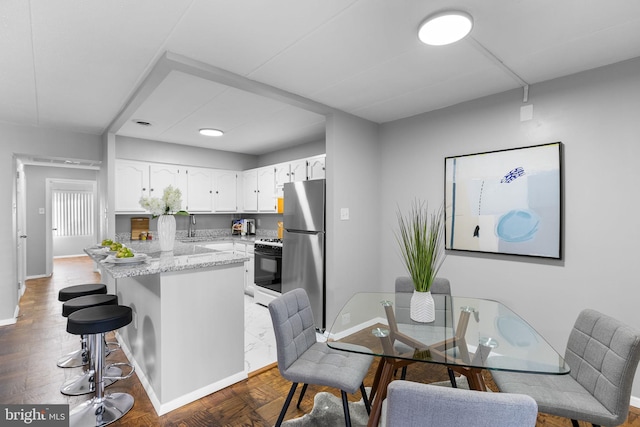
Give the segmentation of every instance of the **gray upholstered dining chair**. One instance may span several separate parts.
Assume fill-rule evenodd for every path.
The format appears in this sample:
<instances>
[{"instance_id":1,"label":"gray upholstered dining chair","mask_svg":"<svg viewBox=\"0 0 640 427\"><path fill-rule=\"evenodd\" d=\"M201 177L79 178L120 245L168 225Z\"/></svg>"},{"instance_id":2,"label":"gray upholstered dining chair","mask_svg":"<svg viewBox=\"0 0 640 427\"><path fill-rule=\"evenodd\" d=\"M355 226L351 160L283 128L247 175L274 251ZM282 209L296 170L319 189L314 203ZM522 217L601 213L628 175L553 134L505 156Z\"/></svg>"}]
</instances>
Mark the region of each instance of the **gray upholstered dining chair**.
<instances>
[{"instance_id":1,"label":"gray upholstered dining chair","mask_svg":"<svg viewBox=\"0 0 640 427\"><path fill-rule=\"evenodd\" d=\"M346 427L351 425L348 402L346 393L355 393L359 387L368 413L370 413L370 407L363 381L373 360L373 356L336 350L328 347L326 343L317 342L313 315L307 293L302 289L293 289L274 300L268 305L273 324L276 340L278 368L282 376L293 383L277 421L276 427L281 425L298 383L304 383L298 402L299 406L309 383L341 389ZM369 353L368 349L362 348L362 352Z\"/></svg>"},{"instance_id":2,"label":"gray upholstered dining chair","mask_svg":"<svg viewBox=\"0 0 640 427\"><path fill-rule=\"evenodd\" d=\"M397 320L401 321L410 319L410 302L414 289L413 280L407 276L398 276L395 281L396 303L395 315ZM432 283L430 290L435 299L441 298L445 295L451 296L451 288L449 279L441 277L436 277ZM451 310L445 310L437 307L442 307L442 304L437 304L434 323L438 325L443 325L447 324L452 325ZM396 350L401 353L410 350L407 346L401 343L396 343ZM448 369L449 376L452 384L455 388L456 381L452 370ZM403 366L401 374L401 379L406 379L407 366ZM450 318L446 319L447 315Z\"/></svg>"},{"instance_id":3,"label":"gray upholstered dining chair","mask_svg":"<svg viewBox=\"0 0 640 427\"><path fill-rule=\"evenodd\" d=\"M419 427L425 426L454 427L467 425L477 427L535 427L538 410L535 400L529 396L518 394L484 392L435 386L427 384L398 380L389 384L385 411L386 415L383 419L386 426Z\"/></svg>"},{"instance_id":4,"label":"gray upholstered dining chair","mask_svg":"<svg viewBox=\"0 0 640 427\"><path fill-rule=\"evenodd\" d=\"M579 425L576 420L590 422L596 427L600 425L607 426L617 426L624 423L628 415L632 385L635 373L640 357L640 332L613 318L591 309L586 309L580 313L570 334L564 358L571 370L568 375L537 375L496 371L491 372L497 386L504 392L528 394L537 401L539 411L571 419L574 427Z\"/></svg>"}]
</instances>

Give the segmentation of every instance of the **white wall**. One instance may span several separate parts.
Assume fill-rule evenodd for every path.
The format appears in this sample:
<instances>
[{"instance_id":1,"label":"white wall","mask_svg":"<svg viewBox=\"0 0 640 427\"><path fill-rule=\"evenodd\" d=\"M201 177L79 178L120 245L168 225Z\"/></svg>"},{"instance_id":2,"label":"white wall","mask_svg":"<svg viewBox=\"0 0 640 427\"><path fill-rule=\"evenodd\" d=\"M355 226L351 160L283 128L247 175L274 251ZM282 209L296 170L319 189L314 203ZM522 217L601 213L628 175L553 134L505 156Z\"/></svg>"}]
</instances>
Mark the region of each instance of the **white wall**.
<instances>
[{"instance_id":1,"label":"white wall","mask_svg":"<svg viewBox=\"0 0 640 427\"><path fill-rule=\"evenodd\" d=\"M453 294L500 300L525 318L560 352L564 352L569 331L581 309L588 307L601 311L639 328L640 274L639 250L640 226L637 216L640 204L636 188L640 181L638 162L640 155L640 58L599 69L531 86L529 102L534 105L534 119L520 123L519 113L522 102L522 90L516 90L381 126L381 150L383 161L381 187L381 248L379 259L382 269L382 286L391 291L396 276L405 274L399 259L392 231L396 226L396 202L405 208L416 195L436 207L443 200L444 157L559 141L564 143L565 210L564 233L564 260L556 261L511 256L477 255L455 252L449 252L440 273L451 280ZM635 376L633 395L640 398L640 371Z\"/></svg>"},{"instance_id":2,"label":"white wall","mask_svg":"<svg viewBox=\"0 0 640 427\"><path fill-rule=\"evenodd\" d=\"M380 203L379 190L379 177L380 161L378 143L378 125L345 113L330 115L327 120L327 167L326 171L327 183L327 243L326 248L327 280L327 328L330 328L339 311L355 292L372 291L378 290L379 282L379 267L376 261L378 252L377 245L379 238L377 231L379 222L378 208ZM348 221L340 220L340 208L348 208L350 217Z\"/></svg>"},{"instance_id":3,"label":"white wall","mask_svg":"<svg viewBox=\"0 0 640 427\"><path fill-rule=\"evenodd\" d=\"M101 160L101 141L99 136L23 126L17 126L0 123L0 199L4 203L0 203L0 234L8 239L13 239L13 221L14 207L12 202L13 198L15 170L13 163L13 154L36 154L44 156L78 158L76 159ZM16 256L14 249L6 256L0 258L0 324L14 317L17 301Z\"/></svg>"}]
</instances>

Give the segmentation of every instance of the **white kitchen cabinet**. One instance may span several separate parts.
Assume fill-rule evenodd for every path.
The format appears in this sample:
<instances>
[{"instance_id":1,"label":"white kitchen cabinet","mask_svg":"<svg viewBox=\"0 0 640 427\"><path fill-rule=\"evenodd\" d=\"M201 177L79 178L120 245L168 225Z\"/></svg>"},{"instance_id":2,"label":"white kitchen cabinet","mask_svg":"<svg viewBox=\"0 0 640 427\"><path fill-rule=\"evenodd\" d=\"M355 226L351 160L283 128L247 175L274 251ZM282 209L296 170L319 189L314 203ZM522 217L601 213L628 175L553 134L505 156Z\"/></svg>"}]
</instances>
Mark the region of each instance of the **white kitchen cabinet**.
<instances>
[{"instance_id":1,"label":"white kitchen cabinet","mask_svg":"<svg viewBox=\"0 0 640 427\"><path fill-rule=\"evenodd\" d=\"M254 281L255 271L255 264L254 245L250 243L243 243L235 242L235 253L241 255L249 257L249 260L244 262L245 272L245 276L244 289L246 294L252 296L254 295L255 285Z\"/></svg>"},{"instance_id":2,"label":"white kitchen cabinet","mask_svg":"<svg viewBox=\"0 0 640 427\"><path fill-rule=\"evenodd\" d=\"M244 171L243 176L244 212L277 212L277 200L275 180L275 166L265 167Z\"/></svg>"},{"instance_id":3,"label":"white kitchen cabinet","mask_svg":"<svg viewBox=\"0 0 640 427\"><path fill-rule=\"evenodd\" d=\"M275 176L276 188L281 189L285 183L303 181L307 179L307 163L306 159L299 160L288 162L278 164L274 166L275 170Z\"/></svg>"},{"instance_id":4,"label":"white kitchen cabinet","mask_svg":"<svg viewBox=\"0 0 640 427\"><path fill-rule=\"evenodd\" d=\"M139 201L141 197L145 197L149 196L149 164L144 162L117 159L115 166L115 212L147 212L140 205Z\"/></svg>"},{"instance_id":5,"label":"white kitchen cabinet","mask_svg":"<svg viewBox=\"0 0 640 427\"><path fill-rule=\"evenodd\" d=\"M182 209L186 209L188 189L187 167L183 166L166 164L152 164L150 166L150 177L149 181L150 189L149 195L152 197L162 198L164 191L169 185L180 190L182 195Z\"/></svg>"},{"instance_id":6,"label":"white kitchen cabinet","mask_svg":"<svg viewBox=\"0 0 640 427\"><path fill-rule=\"evenodd\" d=\"M321 155L319 156L315 156L307 159L307 180L324 179L326 175L325 173L326 161L326 155Z\"/></svg>"},{"instance_id":7,"label":"white kitchen cabinet","mask_svg":"<svg viewBox=\"0 0 640 427\"><path fill-rule=\"evenodd\" d=\"M238 209L237 190L238 180L238 171L218 170L213 171L213 183L214 189L213 193L214 201L214 212L236 212Z\"/></svg>"},{"instance_id":8,"label":"white kitchen cabinet","mask_svg":"<svg viewBox=\"0 0 640 427\"><path fill-rule=\"evenodd\" d=\"M290 178L289 182L296 182L303 181L307 180L307 162L306 158L301 160L293 161L289 163L290 172L289 177Z\"/></svg>"},{"instance_id":9,"label":"white kitchen cabinet","mask_svg":"<svg viewBox=\"0 0 640 427\"><path fill-rule=\"evenodd\" d=\"M275 169L272 165L267 167L259 168L257 172L258 206L258 212L277 212L277 198L275 182Z\"/></svg>"},{"instance_id":10,"label":"white kitchen cabinet","mask_svg":"<svg viewBox=\"0 0 640 427\"><path fill-rule=\"evenodd\" d=\"M258 198L257 194L258 190L257 181L258 172L257 169L251 169L243 172L243 202L244 206L243 210L246 212L258 212Z\"/></svg>"},{"instance_id":11,"label":"white kitchen cabinet","mask_svg":"<svg viewBox=\"0 0 640 427\"><path fill-rule=\"evenodd\" d=\"M188 167L187 172L187 191L186 196L183 200L183 204L186 210L190 213L195 213L200 212L205 213L209 213L213 211L213 192L214 170L205 168Z\"/></svg>"},{"instance_id":12,"label":"white kitchen cabinet","mask_svg":"<svg viewBox=\"0 0 640 427\"><path fill-rule=\"evenodd\" d=\"M284 184L290 182L290 163L282 163L274 165L275 171L275 182L277 188L282 188Z\"/></svg>"}]
</instances>

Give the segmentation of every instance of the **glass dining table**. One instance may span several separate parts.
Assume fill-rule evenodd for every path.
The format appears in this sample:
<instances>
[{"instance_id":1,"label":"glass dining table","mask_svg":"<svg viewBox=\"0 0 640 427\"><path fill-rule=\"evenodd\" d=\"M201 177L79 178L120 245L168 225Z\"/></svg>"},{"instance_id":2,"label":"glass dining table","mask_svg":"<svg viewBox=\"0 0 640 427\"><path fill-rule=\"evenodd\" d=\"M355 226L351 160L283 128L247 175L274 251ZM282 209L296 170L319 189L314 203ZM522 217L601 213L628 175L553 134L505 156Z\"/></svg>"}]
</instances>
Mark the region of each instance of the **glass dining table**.
<instances>
[{"instance_id":1,"label":"glass dining table","mask_svg":"<svg viewBox=\"0 0 640 427\"><path fill-rule=\"evenodd\" d=\"M377 427L387 387L397 369L417 362L440 364L448 367L451 380L455 383L452 370L465 376L471 390L487 391L482 370L501 370L537 374L560 375L568 374L570 370L561 355L521 317L500 302L484 299L434 294L435 310L435 321L427 323L414 322L410 317L410 303L411 293L367 293L356 293L345 305L337 316L329 332L328 345L332 349L369 354L380 357L371 393L372 411L368 425Z\"/></svg>"}]
</instances>

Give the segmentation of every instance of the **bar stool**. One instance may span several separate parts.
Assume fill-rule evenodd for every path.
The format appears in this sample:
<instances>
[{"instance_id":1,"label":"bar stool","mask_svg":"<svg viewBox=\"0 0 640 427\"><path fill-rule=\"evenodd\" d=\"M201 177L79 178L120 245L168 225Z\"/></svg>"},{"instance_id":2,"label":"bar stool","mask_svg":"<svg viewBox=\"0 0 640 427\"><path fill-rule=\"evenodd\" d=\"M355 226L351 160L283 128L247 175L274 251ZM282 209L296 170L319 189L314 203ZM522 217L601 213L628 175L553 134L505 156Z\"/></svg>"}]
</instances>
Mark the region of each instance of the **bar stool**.
<instances>
[{"instance_id":1,"label":"bar stool","mask_svg":"<svg viewBox=\"0 0 640 427\"><path fill-rule=\"evenodd\" d=\"M65 302L78 297L90 295L105 294L107 293L107 288L105 284L95 283L90 284L85 284L70 286L59 290L58 301ZM89 358L87 352L87 344L86 337L82 336L81 339L81 348L62 357L58 360L57 365L62 368L70 368L81 367L89 363Z\"/></svg>"},{"instance_id":2,"label":"bar stool","mask_svg":"<svg viewBox=\"0 0 640 427\"><path fill-rule=\"evenodd\" d=\"M80 374L64 382L60 389L61 393L75 396L95 392L95 385L94 380L95 370L95 366L92 356L95 352L91 341L87 346L87 356L89 360L89 367ZM82 309L97 306L114 305L118 305L118 299L116 295L104 294L97 294L95 295L87 295L79 297L66 301L63 305L62 315L66 317L75 312ZM114 366L106 368L103 375L114 378L121 376L122 370ZM118 379L109 379L105 380L105 387L114 383Z\"/></svg>"},{"instance_id":3,"label":"bar stool","mask_svg":"<svg viewBox=\"0 0 640 427\"><path fill-rule=\"evenodd\" d=\"M105 349L103 344L105 332L116 330L132 322L132 311L130 307L118 305L106 305L81 309L69 315L67 323L67 332L78 335L89 335L89 339L96 350L93 355L95 366L95 375L94 379L95 396L76 407L70 411L70 426L105 426L121 418L133 407L134 399L130 394L121 392L104 394L104 380L108 378L102 375L105 355ZM112 365L126 365L131 367L131 371L126 375L117 378L122 379L129 378L134 372L134 367L127 363L116 363Z\"/></svg>"}]
</instances>

